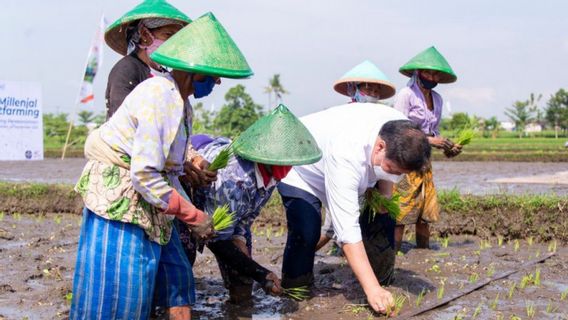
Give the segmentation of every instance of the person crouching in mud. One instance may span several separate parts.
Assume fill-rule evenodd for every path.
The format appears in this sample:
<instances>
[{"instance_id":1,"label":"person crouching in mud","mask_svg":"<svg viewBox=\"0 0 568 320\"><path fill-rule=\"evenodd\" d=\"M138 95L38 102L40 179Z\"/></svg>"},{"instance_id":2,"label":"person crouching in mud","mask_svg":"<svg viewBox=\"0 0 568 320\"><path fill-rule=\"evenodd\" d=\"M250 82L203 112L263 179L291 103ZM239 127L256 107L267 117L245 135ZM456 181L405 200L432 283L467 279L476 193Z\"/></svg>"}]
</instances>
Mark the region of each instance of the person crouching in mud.
<instances>
[{"instance_id":1,"label":"person crouching in mud","mask_svg":"<svg viewBox=\"0 0 568 320\"><path fill-rule=\"evenodd\" d=\"M218 170L217 181L207 187L192 188L194 204L210 215L220 206L228 205L235 218L231 226L215 233L217 234L206 245L215 255L226 287L229 291L231 303L251 302L253 281L259 282L265 291L276 296L282 293L280 281L277 275L254 261L251 256L252 251L251 226L263 207L270 198L278 182L287 175L293 166L313 163L321 159L321 152L311 134L297 118L284 106L280 105L269 114L258 120L242 134L232 145L235 155L229 161L226 167ZM201 155L210 162L224 149L231 145L231 140L224 137L213 138L205 135L192 136L192 143ZM184 248L191 262L195 260L196 251L199 246L190 228L181 227L180 233Z\"/></svg>"}]
</instances>

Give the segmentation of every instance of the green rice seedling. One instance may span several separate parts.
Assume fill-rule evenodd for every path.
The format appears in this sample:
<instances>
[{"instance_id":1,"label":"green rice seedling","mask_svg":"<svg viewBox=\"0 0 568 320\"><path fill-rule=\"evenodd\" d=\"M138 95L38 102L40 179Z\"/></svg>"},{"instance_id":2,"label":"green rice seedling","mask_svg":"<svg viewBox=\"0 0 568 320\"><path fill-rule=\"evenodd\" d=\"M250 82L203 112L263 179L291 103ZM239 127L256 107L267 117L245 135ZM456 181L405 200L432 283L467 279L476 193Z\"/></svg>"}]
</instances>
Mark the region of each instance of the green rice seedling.
<instances>
[{"instance_id":1,"label":"green rice seedling","mask_svg":"<svg viewBox=\"0 0 568 320\"><path fill-rule=\"evenodd\" d=\"M267 227L266 230L266 239L269 240L271 238L272 234L272 227L271 225Z\"/></svg>"},{"instance_id":2,"label":"green rice seedling","mask_svg":"<svg viewBox=\"0 0 568 320\"><path fill-rule=\"evenodd\" d=\"M279 230L275 233L276 238L277 237L280 237L284 235L285 231L284 226L280 226Z\"/></svg>"},{"instance_id":3,"label":"green rice seedling","mask_svg":"<svg viewBox=\"0 0 568 320\"><path fill-rule=\"evenodd\" d=\"M300 301L305 300L309 297L309 293L310 291L307 286L300 286L302 287L288 288L283 288L283 294L295 300Z\"/></svg>"},{"instance_id":4,"label":"green rice seedling","mask_svg":"<svg viewBox=\"0 0 568 320\"><path fill-rule=\"evenodd\" d=\"M62 220L62 216L60 215L55 215L54 218L54 222L59 225L60 224Z\"/></svg>"},{"instance_id":5,"label":"green rice seedling","mask_svg":"<svg viewBox=\"0 0 568 320\"><path fill-rule=\"evenodd\" d=\"M363 211L369 209L372 213L369 218L372 222L376 214L382 212L382 210L386 210L389 215L392 219L396 221L400 215L400 195L395 194L389 199L382 195L378 190L374 189L370 189L367 193L365 202L363 206Z\"/></svg>"},{"instance_id":6,"label":"green rice seedling","mask_svg":"<svg viewBox=\"0 0 568 320\"><path fill-rule=\"evenodd\" d=\"M498 242L498 246L501 247L503 244L503 240L504 240L503 236L499 235L497 237Z\"/></svg>"},{"instance_id":7,"label":"green rice seedling","mask_svg":"<svg viewBox=\"0 0 568 320\"><path fill-rule=\"evenodd\" d=\"M479 250L482 251L486 249L491 248L491 246L490 241L485 239L481 239L479 243Z\"/></svg>"},{"instance_id":8,"label":"green rice seedling","mask_svg":"<svg viewBox=\"0 0 568 320\"><path fill-rule=\"evenodd\" d=\"M508 293L508 299L511 299L513 296L516 289L516 282L512 282L509 288Z\"/></svg>"},{"instance_id":9,"label":"green rice seedling","mask_svg":"<svg viewBox=\"0 0 568 320\"><path fill-rule=\"evenodd\" d=\"M13 219L17 221L20 221L21 219L21 213L17 212L13 213Z\"/></svg>"},{"instance_id":10,"label":"green rice seedling","mask_svg":"<svg viewBox=\"0 0 568 320\"><path fill-rule=\"evenodd\" d=\"M346 312L352 313L353 315L357 315L362 312L370 310L369 309L369 305L367 304L347 304L343 306L343 311Z\"/></svg>"},{"instance_id":11,"label":"green rice seedling","mask_svg":"<svg viewBox=\"0 0 568 320\"><path fill-rule=\"evenodd\" d=\"M473 316L472 314L472 319L476 319L479 315L481 312L481 308L482 310L483 303L479 303L475 310L474 311Z\"/></svg>"},{"instance_id":12,"label":"green rice seedling","mask_svg":"<svg viewBox=\"0 0 568 320\"><path fill-rule=\"evenodd\" d=\"M73 295L72 292L68 292L65 296L65 298L66 302L70 304L72 300Z\"/></svg>"},{"instance_id":13,"label":"green rice seedling","mask_svg":"<svg viewBox=\"0 0 568 320\"><path fill-rule=\"evenodd\" d=\"M426 293L426 288L422 288L421 292L420 292L415 301L416 308L417 307L419 307L423 300Z\"/></svg>"},{"instance_id":14,"label":"green rice seedling","mask_svg":"<svg viewBox=\"0 0 568 320\"><path fill-rule=\"evenodd\" d=\"M447 248L449 244L449 236L447 237L440 238L440 243L443 248Z\"/></svg>"},{"instance_id":15,"label":"green rice seedling","mask_svg":"<svg viewBox=\"0 0 568 320\"><path fill-rule=\"evenodd\" d=\"M227 147L220 151L210 164L208 168L208 170L213 171L218 170L224 168L228 165L229 160L234 153L233 144L236 139L227 146Z\"/></svg>"},{"instance_id":16,"label":"green rice seedling","mask_svg":"<svg viewBox=\"0 0 568 320\"><path fill-rule=\"evenodd\" d=\"M212 217L213 223L213 227L215 231L221 231L231 226L235 221L234 213L229 213L229 208L228 203L224 205L216 208L214 212Z\"/></svg>"},{"instance_id":17,"label":"green rice seedling","mask_svg":"<svg viewBox=\"0 0 568 320\"><path fill-rule=\"evenodd\" d=\"M528 318L532 318L534 317L536 313L536 309L534 303L532 302L526 301L526 313Z\"/></svg>"},{"instance_id":18,"label":"green rice seedling","mask_svg":"<svg viewBox=\"0 0 568 320\"><path fill-rule=\"evenodd\" d=\"M404 252L400 251L397 251L397 254L395 255L400 256L404 256Z\"/></svg>"},{"instance_id":19,"label":"green rice seedling","mask_svg":"<svg viewBox=\"0 0 568 320\"><path fill-rule=\"evenodd\" d=\"M387 317L390 317L398 315L402 309L407 299L408 298L404 295L400 294L394 294L393 296L394 302L393 306L389 306L387 309Z\"/></svg>"},{"instance_id":20,"label":"green rice seedling","mask_svg":"<svg viewBox=\"0 0 568 320\"><path fill-rule=\"evenodd\" d=\"M471 142L475 135L474 131L470 129L463 129L458 133L458 137L456 141L456 143L463 146L468 144Z\"/></svg>"},{"instance_id":21,"label":"green rice seedling","mask_svg":"<svg viewBox=\"0 0 568 320\"><path fill-rule=\"evenodd\" d=\"M415 236L415 233L413 232L407 232L406 235L406 241L410 241L409 242L414 240Z\"/></svg>"},{"instance_id":22,"label":"green rice seedling","mask_svg":"<svg viewBox=\"0 0 568 320\"><path fill-rule=\"evenodd\" d=\"M510 320L522 320L522 318L519 318L521 317L515 315L511 315L509 319Z\"/></svg>"},{"instance_id":23,"label":"green rice seedling","mask_svg":"<svg viewBox=\"0 0 568 320\"><path fill-rule=\"evenodd\" d=\"M535 286L540 286L541 282L540 275L541 275L541 271L540 268L537 268L535 271L534 281L533 281Z\"/></svg>"},{"instance_id":24,"label":"green rice seedling","mask_svg":"<svg viewBox=\"0 0 568 320\"><path fill-rule=\"evenodd\" d=\"M528 276L523 276L519 285L520 290L521 289L524 289L529 283L531 281L532 275L530 277Z\"/></svg>"},{"instance_id":25,"label":"green rice seedling","mask_svg":"<svg viewBox=\"0 0 568 320\"><path fill-rule=\"evenodd\" d=\"M565 289L561 294L560 300L562 301L565 300L568 295L568 289Z\"/></svg>"},{"instance_id":26,"label":"green rice seedling","mask_svg":"<svg viewBox=\"0 0 568 320\"><path fill-rule=\"evenodd\" d=\"M558 310L558 306L557 306L552 303L552 300L549 300L549 303L547 304L546 311L548 313L554 313Z\"/></svg>"},{"instance_id":27,"label":"green rice seedling","mask_svg":"<svg viewBox=\"0 0 568 320\"><path fill-rule=\"evenodd\" d=\"M449 257L450 255L450 253L448 252L440 252L442 253L437 253L433 255L436 257L441 257L439 258Z\"/></svg>"},{"instance_id":28,"label":"green rice seedling","mask_svg":"<svg viewBox=\"0 0 568 320\"><path fill-rule=\"evenodd\" d=\"M445 282L443 281L441 281L441 285L438 289L437 293L437 297L439 300L443 299L445 292Z\"/></svg>"},{"instance_id":29,"label":"green rice seedling","mask_svg":"<svg viewBox=\"0 0 568 320\"><path fill-rule=\"evenodd\" d=\"M0 213L0 221L3 221L5 214L3 211L1 212Z\"/></svg>"},{"instance_id":30,"label":"green rice seedling","mask_svg":"<svg viewBox=\"0 0 568 320\"><path fill-rule=\"evenodd\" d=\"M538 249L535 254L535 258L538 258L540 255L541 254L540 249Z\"/></svg>"},{"instance_id":31,"label":"green rice seedling","mask_svg":"<svg viewBox=\"0 0 568 320\"><path fill-rule=\"evenodd\" d=\"M520 244L518 239L515 239L514 244L514 252L518 252L520 247Z\"/></svg>"},{"instance_id":32,"label":"green rice seedling","mask_svg":"<svg viewBox=\"0 0 568 320\"><path fill-rule=\"evenodd\" d=\"M528 237L527 240L527 244L530 246L532 246L534 241L533 237L531 236L532 237Z\"/></svg>"},{"instance_id":33,"label":"green rice seedling","mask_svg":"<svg viewBox=\"0 0 568 320\"><path fill-rule=\"evenodd\" d=\"M439 265L435 264L429 269L427 270L429 271L434 272L436 273L440 273L441 271L441 267L440 269Z\"/></svg>"},{"instance_id":34,"label":"green rice seedling","mask_svg":"<svg viewBox=\"0 0 568 320\"><path fill-rule=\"evenodd\" d=\"M491 302L490 307L493 310L495 310L499 302L499 295L500 295L498 292L494 300Z\"/></svg>"},{"instance_id":35,"label":"green rice seedling","mask_svg":"<svg viewBox=\"0 0 568 320\"><path fill-rule=\"evenodd\" d=\"M454 317L453 320L462 320L464 319L466 315L464 314L465 312L464 310L460 310Z\"/></svg>"},{"instance_id":36,"label":"green rice seedling","mask_svg":"<svg viewBox=\"0 0 568 320\"><path fill-rule=\"evenodd\" d=\"M474 273L470 275L468 279L469 283L472 284L476 283L478 281L479 275L476 273Z\"/></svg>"},{"instance_id":37,"label":"green rice seedling","mask_svg":"<svg viewBox=\"0 0 568 320\"><path fill-rule=\"evenodd\" d=\"M557 244L556 239L552 241L551 241L548 246L548 252L553 253L555 253L557 249Z\"/></svg>"},{"instance_id":38,"label":"green rice seedling","mask_svg":"<svg viewBox=\"0 0 568 320\"><path fill-rule=\"evenodd\" d=\"M502 320L504 319L504 315L500 313L498 313L495 319L498 320Z\"/></svg>"},{"instance_id":39,"label":"green rice seedling","mask_svg":"<svg viewBox=\"0 0 568 320\"><path fill-rule=\"evenodd\" d=\"M492 264L490 264L487 271L487 277L492 277L494 275L495 271L495 266Z\"/></svg>"}]
</instances>

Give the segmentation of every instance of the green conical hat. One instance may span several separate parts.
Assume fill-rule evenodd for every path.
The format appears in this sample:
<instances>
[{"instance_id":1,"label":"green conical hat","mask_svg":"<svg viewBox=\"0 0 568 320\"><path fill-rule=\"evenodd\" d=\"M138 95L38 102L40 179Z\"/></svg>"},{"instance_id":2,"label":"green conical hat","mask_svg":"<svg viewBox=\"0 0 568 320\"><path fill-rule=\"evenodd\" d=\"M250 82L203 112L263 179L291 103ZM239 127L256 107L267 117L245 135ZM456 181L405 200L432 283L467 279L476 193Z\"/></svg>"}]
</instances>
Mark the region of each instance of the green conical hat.
<instances>
[{"instance_id":1,"label":"green conical hat","mask_svg":"<svg viewBox=\"0 0 568 320\"><path fill-rule=\"evenodd\" d=\"M108 27L105 33L105 40L106 44L121 55L126 55L128 46L126 38L126 33L128 25L133 22L141 19L152 18L163 18L175 20L187 24L191 22L191 19L183 13L164 0L146 0L125 14Z\"/></svg>"},{"instance_id":2,"label":"green conical hat","mask_svg":"<svg viewBox=\"0 0 568 320\"><path fill-rule=\"evenodd\" d=\"M243 55L235 43L224 28L212 13L207 13L179 31L158 48L150 57L159 64L170 67L174 69L195 73L205 74L214 76L232 78L244 78L254 75L252 71Z\"/></svg>"},{"instance_id":3,"label":"green conical hat","mask_svg":"<svg viewBox=\"0 0 568 320\"><path fill-rule=\"evenodd\" d=\"M353 68L345 74L334 84L334 89L339 93L348 96L350 96L348 92L348 83L370 83L379 85L380 89L380 99L386 99L394 96L396 92L396 88L389 80L385 74L374 64L370 61L366 60Z\"/></svg>"},{"instance_id":4,"label":"green conical hat","mask_svg":"<svg viewBox=\"0 0 568 320\"><path fill-rule=\"evenodd\" d=\"M456 81L458 78L446 60L438 51L434 46L432 46L414 57L399 69L401 73L411 78L413 71L422 69L425 70L433 70L441 72L440 83L451 83Z\"/></svg>"},{"instance_id":5,"label":"green conical hat","mask_svg":"<svg viewBox=\"0 0 568 320\"><path fill-rule=\"evenodd\" d=\"M315 163L321 159L322 153L312 135L299 119L293 114L289 110L286 106L281 104L267 115L259 119L240 135L233 144L235 154L243 158L248 160L265 164L278 165L301 165Z\"/></svg>"}]
</instances>

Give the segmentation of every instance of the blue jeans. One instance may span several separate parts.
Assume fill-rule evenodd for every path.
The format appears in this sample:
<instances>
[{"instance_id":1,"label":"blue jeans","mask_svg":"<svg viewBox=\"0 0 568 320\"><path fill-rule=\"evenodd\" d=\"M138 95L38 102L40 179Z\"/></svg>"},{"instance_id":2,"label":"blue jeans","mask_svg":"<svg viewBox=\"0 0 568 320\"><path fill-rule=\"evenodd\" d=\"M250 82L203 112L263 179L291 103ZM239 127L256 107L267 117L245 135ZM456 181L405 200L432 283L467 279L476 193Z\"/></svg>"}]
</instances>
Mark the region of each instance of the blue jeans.
<instances>
[{"instance_id":1,"label":"blue jeans","mask_svg":"<svg viewBox=\"0 0 568 320\"><path fill-rule=\"evenodd\" d=\"M316 246L320 237L321 223L321 202L318 198L307 192L283 183L279 183L278 190L281 196L286 212L288 232L287 241L283 257L282 274L282 285L285 287L293 287L301 285L310 285L313 281L313 269Z\"/></svg>"}]
</instances>

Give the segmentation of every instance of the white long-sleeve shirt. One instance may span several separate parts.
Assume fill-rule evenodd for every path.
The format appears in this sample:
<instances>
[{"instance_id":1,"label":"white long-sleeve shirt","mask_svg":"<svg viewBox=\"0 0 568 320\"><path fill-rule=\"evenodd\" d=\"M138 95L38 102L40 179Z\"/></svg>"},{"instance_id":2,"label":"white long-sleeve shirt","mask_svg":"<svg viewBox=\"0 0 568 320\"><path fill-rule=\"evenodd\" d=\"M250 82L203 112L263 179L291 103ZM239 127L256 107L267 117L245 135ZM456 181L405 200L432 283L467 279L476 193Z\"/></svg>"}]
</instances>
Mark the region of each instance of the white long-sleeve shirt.
<instances>
[{"instance_id":1,"label":"white long-sleeve shirt","mask_svg":"<svg viewBox=\"0 0 568 320\"><path fill-rule=\"evenodd\" d=\"M303 190L317 197L321 201L331 217L333 227L338 241L342 243L355 243L362 240L361 230L359 225L360 205L359 199L364 193L366 189L373 186L377 181L371 161L371 154L380 130L385 123L392 120L407 119L401 112L384 105L368 103L350 103L305 116L300 119L314 137L323 153L322 159L316 163L302 166L295 166L282 182Z\"/></svg>"}]
</instances>

